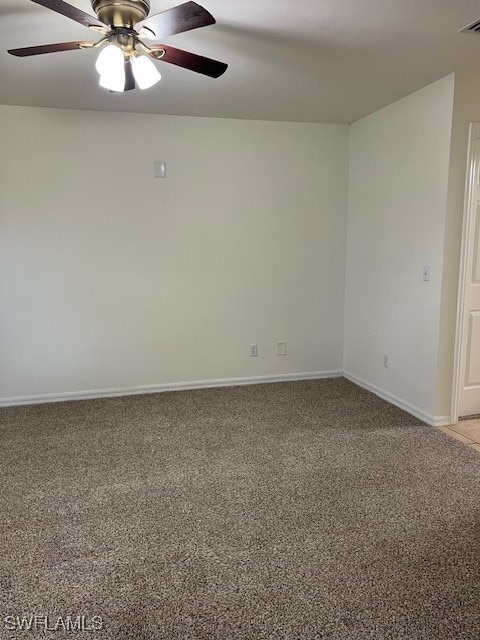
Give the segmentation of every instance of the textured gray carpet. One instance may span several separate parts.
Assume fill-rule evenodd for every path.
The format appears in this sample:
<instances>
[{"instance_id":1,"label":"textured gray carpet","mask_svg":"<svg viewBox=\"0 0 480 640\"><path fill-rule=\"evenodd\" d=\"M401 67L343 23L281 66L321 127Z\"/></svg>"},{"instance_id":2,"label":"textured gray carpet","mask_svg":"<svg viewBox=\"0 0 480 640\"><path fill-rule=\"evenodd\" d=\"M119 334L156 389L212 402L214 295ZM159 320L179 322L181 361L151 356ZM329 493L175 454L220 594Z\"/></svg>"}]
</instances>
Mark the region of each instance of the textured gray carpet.
<instances>
[{"instance_id":1,"label":"textured gray carpet","mask_svg":"<svg viewBox=\"0 0 480 640\"><path fill-rule=\"evenodd\" d=\"M237 388L206 390L0 410L1 438L1 477L0 638L79 638L104 640L213 639L451 640L477 640L480 636L480 455L343 379ZM5 629L5 616L48 614L50 626L69 615L102 616L103 630L96 632L22 632Z\"/></svg>"}]
</instances>

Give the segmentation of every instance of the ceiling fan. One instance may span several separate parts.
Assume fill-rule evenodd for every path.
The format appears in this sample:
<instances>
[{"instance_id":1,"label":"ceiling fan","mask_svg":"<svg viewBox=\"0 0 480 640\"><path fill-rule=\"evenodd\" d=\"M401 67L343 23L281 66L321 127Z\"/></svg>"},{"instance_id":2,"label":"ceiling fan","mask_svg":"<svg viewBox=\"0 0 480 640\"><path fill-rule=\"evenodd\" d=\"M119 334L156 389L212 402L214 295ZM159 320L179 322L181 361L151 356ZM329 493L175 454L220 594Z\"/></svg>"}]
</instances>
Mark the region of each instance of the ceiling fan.
<instances>
[{"instance_id":1,"label":"ceiling fan","mask_svg":"<svg viewBox=\"0 0 480 640\"><path fill-rule=\"evenodd\" d=\"M148 89L162 79L151 59L166 62L214 78L221 76L227 69L227 64L156 42L146 44L144 40L158 40L173 35L215 23L214 17L205 9L192 0L160 13L150 16L150 0L90 0L96 18L61 0L30 0L41 5L75 21L101 34L102 38L96 42L86 41L78 41L44 45L9 50L8 53L20 57L24 57L56 52L103 47L96 63L96 68L100 76L100 86L115 92L128 91L137 88Z\"/></svg>"}]
</instances>

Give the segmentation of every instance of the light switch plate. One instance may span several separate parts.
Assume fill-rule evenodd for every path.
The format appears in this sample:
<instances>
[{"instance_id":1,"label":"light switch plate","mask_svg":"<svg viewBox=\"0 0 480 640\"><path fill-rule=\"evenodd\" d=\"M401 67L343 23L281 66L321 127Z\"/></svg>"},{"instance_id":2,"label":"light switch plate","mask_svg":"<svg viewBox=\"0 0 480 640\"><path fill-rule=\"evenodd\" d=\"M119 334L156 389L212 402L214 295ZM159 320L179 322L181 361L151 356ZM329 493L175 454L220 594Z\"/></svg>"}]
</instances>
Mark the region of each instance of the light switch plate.
<instances>
[{"instance_id":1,"label":"light switch plate","mask_svg":"<svg viewBox=\"0 0 480 640\"><path fill-rule=\"evenodd\" d=\"M165 178L166 176L166 162L164 161L154 161L154 174L155 178Z\"/></svg>"},{"instance_id":2,"label":"light switch plate","mask_svg":"<svg viewBox=\"0 0 480 640\"><path fill-rule=\"evenodd\" d=\"M286 342L284 341L277 343L277 355L286 356Z\"/></svg>"}]
</instances>

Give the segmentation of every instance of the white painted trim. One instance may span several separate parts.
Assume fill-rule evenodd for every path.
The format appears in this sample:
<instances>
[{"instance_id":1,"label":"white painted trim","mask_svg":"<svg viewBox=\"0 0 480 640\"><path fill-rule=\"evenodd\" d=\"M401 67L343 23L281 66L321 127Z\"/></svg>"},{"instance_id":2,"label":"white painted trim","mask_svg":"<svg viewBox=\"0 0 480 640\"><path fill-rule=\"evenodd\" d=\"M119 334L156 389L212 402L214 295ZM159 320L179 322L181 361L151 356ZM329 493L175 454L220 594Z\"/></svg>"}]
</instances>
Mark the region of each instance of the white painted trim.
<instances>
[{"instance_id":1,"label":"white painted trim","mask_svg":"<svg viewBox=\"0 0 480 640\"><path fill-rule=\"evenodd\" d=\"M457 308L453 381L452 394L452 424L457 424L459 416L460 390L460 381L462 365L463 327L463 316L465 303L467 262L468 258L468 244L475 190L475 184L477 168L475 158L475 140L480 137L480 123L470 123L467 159L467 168L463 220L460 268Z\"/></svg>"},{"instance_id":2,"label":"white painted trim","mask_svg":"<svg viewBox=\"0 0 480 640\"><path fill-rule=\"evenodd\" d=\"M183 382L133 387L115 388L62 393L0 398L0 407L49 403L126 396L208 388L251 385L268 383L335 378L341 377L344 373L340 370L307 372L259 376L239 378L216 379L212 380Z\"/></svg>"},{"instance_id":3,"label":"white painted trim","mask_svg":"<svg viewBox=\"0 0 480 640\"><path fill-rule=\"evenodd\" d=\"M451 426L454 424L452 416L436 416L433 421L432 426L438 427L447 426Z\"/></svg>"},{"instance_id":4,"label":"white painted trim","mask_svg":"<svg viewBox=\"0 0 480 640\"><path fill-rule=\"evenodd\" d=\"M447 426L452 424L451 416L435 416L388 392L348 372L344 372L344 377L359 386L373 393L379 397L407 412L428 424L432 426Z\"/></svg>"}]
</instances>

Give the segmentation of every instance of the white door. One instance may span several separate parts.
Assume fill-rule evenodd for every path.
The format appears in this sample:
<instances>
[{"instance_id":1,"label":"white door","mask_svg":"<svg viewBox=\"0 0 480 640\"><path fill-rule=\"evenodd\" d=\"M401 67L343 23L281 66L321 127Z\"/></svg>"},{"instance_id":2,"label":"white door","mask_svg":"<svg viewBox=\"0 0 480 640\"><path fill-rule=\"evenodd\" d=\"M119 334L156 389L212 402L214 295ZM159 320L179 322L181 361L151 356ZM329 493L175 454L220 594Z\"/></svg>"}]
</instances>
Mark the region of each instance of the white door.
<instances>
[{"instance_id":1,"label":"white door","mask_svg":"<svg viewBox=\"0 0 480 640\"><path fill-rule=\"evenodd\" d=\"M469 176L469 181L466 202L463 242L459 305L460 353L458 375L458 416L480 414L480 124L472 124L470 129Z\"/></svg>"}]
</instances>

